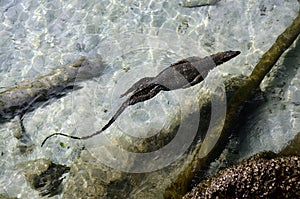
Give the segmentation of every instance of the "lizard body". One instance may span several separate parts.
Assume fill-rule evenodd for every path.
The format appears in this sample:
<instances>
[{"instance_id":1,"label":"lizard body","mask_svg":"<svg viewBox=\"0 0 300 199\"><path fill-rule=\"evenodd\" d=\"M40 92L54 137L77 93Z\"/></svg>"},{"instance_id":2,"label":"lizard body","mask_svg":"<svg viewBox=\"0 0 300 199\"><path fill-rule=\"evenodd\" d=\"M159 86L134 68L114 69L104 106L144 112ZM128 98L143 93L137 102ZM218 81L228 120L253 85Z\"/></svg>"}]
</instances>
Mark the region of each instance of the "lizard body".
<instances>
[{"instance_id":1,"label":"lizard body","mask_svg":"<svg viewBox=\"0 0 300 199\"><path fill-rule=\"evenodd\" d=\"M240 51L227 51L221 52L202 58L198 57L190 57L181 60L173 64L162 71L158 75L154 77L145 77L138 81L121 96L122 97L132 92L132 93L116 112L115 114L104 127L100 130L90 135L82 137L73 136L61 133L55 133L50 135L43 140L42 145L43 146L47 139L53 136L58 135L64 136L75 139L80 139L85 140L97 135L106 130L119 116L127 107L150 99L157 95L161 91L169 91L183 88L187 88L197 84L201 82L207 75L210 70L219 65L235 57L240 54Z\"/></svg>"}]
</instances>

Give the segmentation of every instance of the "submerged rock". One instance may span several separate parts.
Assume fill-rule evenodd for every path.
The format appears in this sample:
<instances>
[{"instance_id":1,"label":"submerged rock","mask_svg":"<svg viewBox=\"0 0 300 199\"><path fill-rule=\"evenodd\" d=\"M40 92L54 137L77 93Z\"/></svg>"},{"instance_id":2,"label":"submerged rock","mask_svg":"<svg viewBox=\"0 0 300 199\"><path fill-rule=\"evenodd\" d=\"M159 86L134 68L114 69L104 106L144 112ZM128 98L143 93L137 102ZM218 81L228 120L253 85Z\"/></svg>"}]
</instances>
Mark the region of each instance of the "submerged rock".
<instances>
[{"instance_id":1,"label":"submerged rock","mask_svg":"<svg viewBox=\"0 0 300 199\"><path fill-rule=\"evenodd\" d=\"M193 198L268 198L300 198L300 156L280 157L276 157L277 155L271 152L264 152L266 153L257 154L242 162L220 172L217 176L202 182L188 194L183 197L184 199Z\"/></svg>"},{"instance_id":2,"label":"submerged rock","mask_svg":"<svg viewBox=\"0 0 300 199\"><path fill-rule=\"evenodd\" d=\"M62 198L70 199L73 198L103 198L109 194L109 187L118 186L117 182L124 178L124 174L120 172L110 168L96 161L94 157L93 157L85 150L83 150L80 158L76 160L72 166L68 177L66 181L63 196ZM126 192L125 190L122 194L124 195ZM121 196L117 198L122 198ZM122 185L125 186L125 184Z\"/></svg>"},{"instance_id":3,"label":"submerged rock","mask_svg":"<svg viewBox=\"0 0 300 199\"><path fill-rule=\"evenodd\" d=\"M30 162L26 165L24 173L27 180L33 189L40 191L40 195L42 196L49 195L50 197L58 194L62 192L62 187L61 183L63 179L62 175L70 170L69 167L52 163L50 160L43 159L40 159Z\"/></svg>"}]
</instances>

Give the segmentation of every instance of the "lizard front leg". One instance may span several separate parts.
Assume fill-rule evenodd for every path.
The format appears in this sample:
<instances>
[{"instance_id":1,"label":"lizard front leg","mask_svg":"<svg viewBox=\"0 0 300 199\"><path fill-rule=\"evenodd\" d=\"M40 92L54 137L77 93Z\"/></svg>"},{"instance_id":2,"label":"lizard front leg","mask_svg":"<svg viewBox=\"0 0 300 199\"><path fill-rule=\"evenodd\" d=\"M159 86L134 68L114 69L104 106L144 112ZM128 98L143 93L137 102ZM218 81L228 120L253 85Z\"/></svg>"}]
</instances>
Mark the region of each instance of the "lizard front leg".
<instances>
[{"instance_id":1,"label":"lizard front leg","mask_svg":"<svg viewBox=\"0 0 300 199\"><path fill-rule=\"evenodd\" d=\"M154 79L154 77L147 77L143 78L138 81L132 85L133 86L129 88L126 92L121 95L120 94L120 98L124 97L126 95L131 92L135 91L136 90L140 90L147 86L147 83Z\"/></svg>"}]
</instances>

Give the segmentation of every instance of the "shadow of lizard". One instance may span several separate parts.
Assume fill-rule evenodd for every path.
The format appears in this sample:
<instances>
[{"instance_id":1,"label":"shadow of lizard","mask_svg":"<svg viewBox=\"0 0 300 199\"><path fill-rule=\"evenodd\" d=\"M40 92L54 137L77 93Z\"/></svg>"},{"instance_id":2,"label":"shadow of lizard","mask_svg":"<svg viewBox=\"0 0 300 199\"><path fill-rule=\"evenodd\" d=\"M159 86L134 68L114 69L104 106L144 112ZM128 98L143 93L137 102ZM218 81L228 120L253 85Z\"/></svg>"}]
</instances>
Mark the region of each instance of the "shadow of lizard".
<instances>
[{"instance_id":1,"label":"shadow of lizard","mask_svg":"<svg viewBox=\"0 0 300 199\"><path fill-rule=\"evenodd\" d=\"M40 106L54 97L58 98L64 95L68 92L81 88L78 83L85 80L100 76L107 65L101 60L103 59L99 56L92 59L87 59L86 57L82 57L74 62L61 67L59 67L48 74L42 75L32 80L27 80L19 82L15 85L0 92L0 123L13 118L18 115L21 117L27 112L29 112Z\"/></svg>"},{"instance_id":2,"label":"shadow of lizard","mask_svg":"<svg viewBox=\"0 0 300 199\"><path fill-rule=\"evenodd\" d=\"M157 95L161 91L169 91L183 88L187 88L197 84L201 82L207 75L210 70L223 63L226 62L240 54L240 51L233 51L229 51L221 52L202 58L198 57L189 57L181 60L173 64L164 70L154 77L145 77L138 81L130 88L123 94L119 97L123 97L127 95L132 92L132 93L116 112L115 114L104 127L100 130L92 134L86 136L80 137L70 135L61 133L55 133L50 135L45 138L41 145L42 147L48 139L54 136L63 136L75 139L85 140L93 137L101 133L111 126L114 122L127 107L150 99Z\"/></svg>"}]
</instances>

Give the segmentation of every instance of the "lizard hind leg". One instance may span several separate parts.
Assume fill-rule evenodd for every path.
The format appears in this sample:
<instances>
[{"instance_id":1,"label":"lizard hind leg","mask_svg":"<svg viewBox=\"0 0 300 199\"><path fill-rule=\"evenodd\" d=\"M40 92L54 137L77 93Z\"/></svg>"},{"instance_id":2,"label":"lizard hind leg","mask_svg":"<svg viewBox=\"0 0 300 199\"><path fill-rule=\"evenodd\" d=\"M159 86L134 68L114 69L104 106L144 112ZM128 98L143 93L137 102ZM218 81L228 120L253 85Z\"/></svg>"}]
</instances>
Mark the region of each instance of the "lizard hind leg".
<instances>
[{"instance_id":1,"label":"lizard hind leg","mask_svg":"<svg viewBox=\"0 0 300 199\"><path fill-rule=\"evenodd\" d=\"M149 84L147 83L154 79L154 77L146 77L144 78L143 78L139 80L130 87L126 92L121 95L120 94L120 98L124 97L125 96L131 92L138 90L140 90L144 88Z\"/></svg>"}]
</instances>

